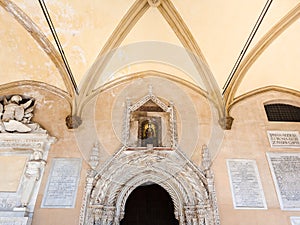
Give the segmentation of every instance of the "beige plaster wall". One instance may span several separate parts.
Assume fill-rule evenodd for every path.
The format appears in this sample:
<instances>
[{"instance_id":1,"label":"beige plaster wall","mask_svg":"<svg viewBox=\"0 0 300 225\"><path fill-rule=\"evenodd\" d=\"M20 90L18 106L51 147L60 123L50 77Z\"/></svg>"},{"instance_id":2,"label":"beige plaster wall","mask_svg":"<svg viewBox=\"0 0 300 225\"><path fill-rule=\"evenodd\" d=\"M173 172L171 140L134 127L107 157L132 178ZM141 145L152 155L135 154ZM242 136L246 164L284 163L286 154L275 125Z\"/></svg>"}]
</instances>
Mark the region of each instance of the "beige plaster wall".
<instances>
[{"instance_id":1,"label":"beige plaster wall","mask_svg":"<svg viewBox=\"0 0 300 225\"><path fill-rule=\"evenodd\" d=\"M258 224L256 225L268 224L277 225L290 224L290 216L300 216L300 211L282 211L279 204L267 159L266 152L299 152L299 149L284 148L280 149L276 148L271 148L269 142L267 135L267 130L277 130L300 131L300 124L289 122L268 122L264 107L264 103L271 102L277 102L291 104L299 106L300 98L289 94L276 91L267 91L247 98L235 104L231 111L231 115L234 119L232 129L225 132L224 140L222 144L221 149L217 157L213 163L213 168L215 175L216 188L220 215L222 225ZM226 163L226 159L248 159L255 160L257 164L267 204L267 210L254 210L234 209Z\"/></svg>"},{"instance_id":2,"label":"beige plaster wall","mask_svg":"<svg viewBox=\"0 0 300 225\"><path fill-rule=\"evenodd\" d=\"M180 83L174 83L154 76L150 76L132 81L119 84L112 88L102 92L93 100L89 102L83 112L83 123L77 130L68 130L65 124L65 118L70 112L69 102L62 96L54 93L44 87L22 85L9 88L1 89L1 95L19 94L34 97L37 103L33 121L40 123L51 135L56 137L57 141L53 144L49 153L48 160L36 203L33 225L57 225L62 224L78 225L86 174L88 167L86 160L94 143L99 139L103 155L101 163L108 159L121 145L118 135L121 130L126 97L131 96L132 103L148 93L147 84L153 84L153 93L167 101L172 95L160 88L162 84L172 88L174 84L178 89L171 89L178 94L178 98L174 101L177 114L180 141L182 149L197 166L201 164L201 148L203 144L210 144L212 139L222 145L217 149L213 164L221 225L260 224L285 225L290 224L289 216L300 216L300 212L281 211L265 153L271 151L287 152L300 151L296 149L271 149L267 137L267 130L300 130L300 125L296 123L274 123L268 122L263 106L264 102L271 102L278 98L280 102L285 102L299 106L299 98L290 94L274 91L263 92L247 98L237 103L232 107L231 114L234 118L232 129L224 132L217 140L213 134L214 123L211 115L212 109L206 98L198 92ZM75 207L70 209L52 209L40 208L52 160L57 157L83 158L83 162ZM232 198L226 164L226 159L252 159L256 160L263 187L268 209L264 210L238 210L233 208ZM191 147L182 138L187 130L193 130L196 126L196 141ZM183 114L192 115L187 118L198 118L193 121L183 121ZM132 85L140 85L147 88L132 89ZM182 127L185 122L189 125L186 129ZM95 129L95 135L91 129L93 125ZM195 134L187 132L193 138ZM189 108L188 103L192 103L192 108Z\"/></svg>"}]
</instances>

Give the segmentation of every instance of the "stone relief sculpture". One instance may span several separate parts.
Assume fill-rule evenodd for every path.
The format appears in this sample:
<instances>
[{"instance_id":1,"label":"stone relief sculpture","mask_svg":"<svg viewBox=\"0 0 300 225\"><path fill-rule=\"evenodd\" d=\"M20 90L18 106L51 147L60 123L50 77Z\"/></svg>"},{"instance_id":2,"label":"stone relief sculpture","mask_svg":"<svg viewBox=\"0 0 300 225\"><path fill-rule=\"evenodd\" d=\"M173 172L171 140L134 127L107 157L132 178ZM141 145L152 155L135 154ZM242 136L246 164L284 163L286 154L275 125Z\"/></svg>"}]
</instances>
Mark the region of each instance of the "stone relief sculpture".
<instances>
[{"instance_id":1,"label":"stone relief sculpture","mask_svg":"<svg viewBox=\"0 0 300 225\"><path fill-rule=\"evenodd\" d=\"M19 95L14 95L8 98L4 96L2 101L0 101L0 117L1 121L0 128L0 132L13 132L26 133L36 131L40 128L38 124L30 121L33 116L33 111L35 107L35 100L32 98L26 99Z\"/></svg>"},{"instance_id":2,"label":"stone relief sculpture","mask_svg":"<svg viewBox=\"0 0 300 225\"><path fill-rule=\"evenodd\" d=\"M18 186L15 191L0 191L0 212L1 216L9 218L13 221L29 221L25 224L30 225L32 216L34 212L35 204L44 170L49 150L51 145L56 139L48 134L46 130L42 129L39 124L31 121L34 115L34 110L36 103L35 99L26 97L19 95L14 95L10 96L4 96L0 97L0 156L4 155L8 157L25 156L25 170L21 171L21 175L18 182Z\"/></svg>"},{"instance_id":3,"label":"stone relief sculpture","mask_svg":"<svg viewBox=\"0 0 300 225\"><path fill-rule=\"evenodd\" d=\"M21 198L21 203L22 207L26 207L31 199L32 194L36 185L36 183L40 178L45 165L46 165L46 161L42 159L43 155L41 151L34 151L32 155L31 154L31 158L27 163L25 172L25 176L24 187Z\"/></svg>"}]
</instances>

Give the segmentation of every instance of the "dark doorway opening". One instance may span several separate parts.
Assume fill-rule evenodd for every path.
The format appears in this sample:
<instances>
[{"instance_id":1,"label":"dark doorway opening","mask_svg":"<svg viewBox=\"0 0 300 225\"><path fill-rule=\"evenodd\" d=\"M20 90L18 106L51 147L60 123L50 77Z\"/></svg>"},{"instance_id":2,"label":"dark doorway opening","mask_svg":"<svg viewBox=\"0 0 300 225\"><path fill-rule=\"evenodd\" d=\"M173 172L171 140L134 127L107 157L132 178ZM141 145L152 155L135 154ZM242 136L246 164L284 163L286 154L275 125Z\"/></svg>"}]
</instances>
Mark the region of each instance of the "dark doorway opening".
<instances>
[{"instance_id":1,"label":"dark doorway opening","mask_svg":"<svg viewBox=\"0 0 300 225\"><path fill-rule=\"evenodd\" d=\"M127 200L125 207L125 217L121 221L121 225L175 225L179 224L174 215L174 206L171 198L167 191L160 186L156 184L152 184L150 185L140 186L135 189L130 195Z\"/></svg>"}]
</instances>

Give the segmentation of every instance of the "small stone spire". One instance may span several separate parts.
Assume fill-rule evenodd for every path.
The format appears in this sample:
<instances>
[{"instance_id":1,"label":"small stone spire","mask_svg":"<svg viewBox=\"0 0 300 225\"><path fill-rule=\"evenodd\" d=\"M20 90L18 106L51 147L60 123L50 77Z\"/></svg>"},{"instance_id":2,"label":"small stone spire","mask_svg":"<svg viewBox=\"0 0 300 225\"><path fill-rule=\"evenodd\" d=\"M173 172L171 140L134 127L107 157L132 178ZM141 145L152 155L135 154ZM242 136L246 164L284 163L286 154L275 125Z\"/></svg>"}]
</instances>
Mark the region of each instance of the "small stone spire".
<instances>
[{"instance_id":1,"label":"small stone spire","mask_svg":"<svg viewBox=\"0 0 300 225\"><path fill-rule=\"evenodd\" d=\"M98 140L94 145L91 152L90 156L89 163L90 164L92 169L95 170L95 169L98 165L99 161L99 145Z\"/></svg>"},{"instance_id":2,"label":"small stone spire","mask_svg":"<svg viewBox=\"0 0 300 225\"><path fill-rule=\"evenodd\" d=\"M150 96L154 95L153 94L153 86L150 84L148 87L148 91Z\"/></svg>"},{"instance_id":3,"label":"small stone spire","mask_svg":"<svg viewBox=\"0 0 300 225\"><path fill-rule=\"evenodd\" d=\"M204 171L208 171L210 169L211 163L211 159L208 147L205 145L203 145L202 148L202 166L204 170Z\"/></svg>"}]
</instances>

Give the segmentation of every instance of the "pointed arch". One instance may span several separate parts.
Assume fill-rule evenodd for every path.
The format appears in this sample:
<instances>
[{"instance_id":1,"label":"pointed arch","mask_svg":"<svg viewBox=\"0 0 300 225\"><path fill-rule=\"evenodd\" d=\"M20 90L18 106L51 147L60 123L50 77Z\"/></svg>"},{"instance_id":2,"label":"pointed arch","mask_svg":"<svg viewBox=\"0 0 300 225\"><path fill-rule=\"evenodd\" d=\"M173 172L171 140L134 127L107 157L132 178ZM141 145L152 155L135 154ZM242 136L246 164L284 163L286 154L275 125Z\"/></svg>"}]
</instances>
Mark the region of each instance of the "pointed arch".
<instances>
[{"instance_id":1,"label":"pointed arch","mask_svg":"<svg viewBox=\"0 0 300 225\"><path fill-rule=\"evenodd\" d=\"M204 220L206 225L213 225L218 224L218 219L213 201L213 193L210 193L209 188L210 183L204 173L183 155L179 149L171 151L135 150L129 149L124 146L111 160L107 162L97 174L94 181L94 187L89 195L87 212L85 216L85 224L119 224L125 213L125 204L129 196L135 188L143 184L150 182L156 183L166 190L173 201L175 218L182 224L203 224Z\"/></svg>"},{"instance_id":2,"label":"pointed arch","mask_svg":"<svg viewBox=\"0 0 300 225\"><path fill-rule=\"evenodd\" d=\"M96 84L103 71L105 66L111 58L114 50L118 48L127 35L138 21L151 6L156 7L166 20L184 47L187 51L189 56L197 71L197 75L202 78L202 81L206 88L211 101L216 108L220 118L224 117L224 106L220 90L206 61L196 41L193 37L187 26L170 0L161 0L156 4L152 4L151 1L143 0L137 0L132 6L120 22L100 52L94 63L88 72L85 80L82 84L80 93L77 99L77 108L75 113L82 111L81 107L84 107L86 99L93 93Z\"/></svg>"},{"instance_id":3,"label":"pointed arch","mask_svg":"<svg viewBox=\"0 0 300 225\"><path fill-rule=\"evenodd\" d=\"M230 111L232 107L238 103L250 97L263 93L271 91L275 91L283 93L286 93L292 96L296 96L300 98L300 91L298 91L291 89L283 87L277 86L266 86L252 91L242 95L234 99L234 101L230 104L229 108L229 112ZM275 100L268 101L265 103L270 103L275 102L277 103L283 101L281 102L286 103L286 100L277 99Z\"/></svg>"},{"instance_id":4,"label":"pointed arch","mask_svg":"<svg viewBox=\"0 0 300 225\"><path fill-rule=\"evenodd\" d=\"M65 85L69 95L71 98L75 96L75 90L62 59L60 55L56 49L45 35L41 30L27 14L19 8L16 4L9 0L0 0L0 4L8 13L12 15L15 20L26 30L43 50L48 56L54 64L58 70Z\"/></svg>"},{"instance_id":5,"label":"pointed arch","mask_svg":"<svg viewBox=\"0 0 300 225\"><path fill-rule=\"evenodd\" d=\"M265 34L261 39L253 48L244 59L238 68L227 88L224 93L225 109L228 116L232 105L235 104L235 95L242 81L246 74L249 69L264 51L275 39L289 27L298 19L300 18L300 4L297 4L294 8L281 19L277 24L272 27L270 31Z\"/></svg>"}]
</instances>

